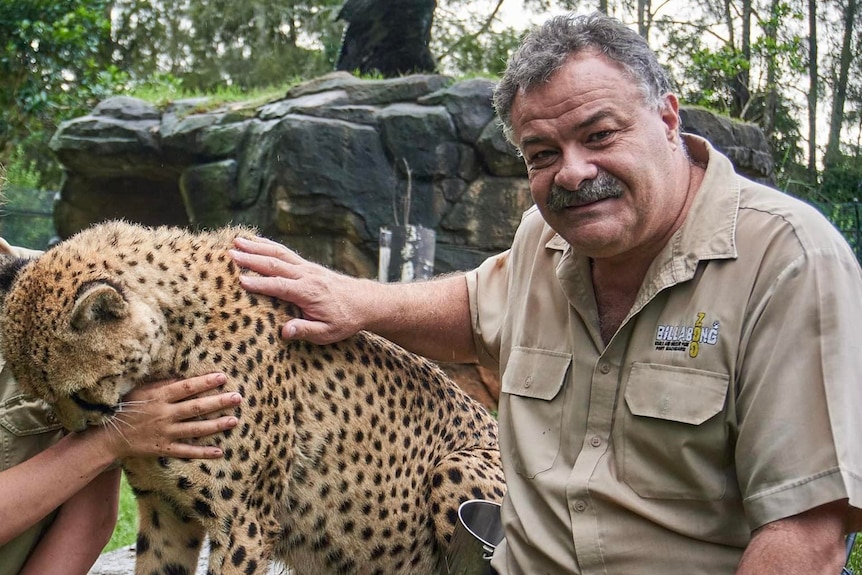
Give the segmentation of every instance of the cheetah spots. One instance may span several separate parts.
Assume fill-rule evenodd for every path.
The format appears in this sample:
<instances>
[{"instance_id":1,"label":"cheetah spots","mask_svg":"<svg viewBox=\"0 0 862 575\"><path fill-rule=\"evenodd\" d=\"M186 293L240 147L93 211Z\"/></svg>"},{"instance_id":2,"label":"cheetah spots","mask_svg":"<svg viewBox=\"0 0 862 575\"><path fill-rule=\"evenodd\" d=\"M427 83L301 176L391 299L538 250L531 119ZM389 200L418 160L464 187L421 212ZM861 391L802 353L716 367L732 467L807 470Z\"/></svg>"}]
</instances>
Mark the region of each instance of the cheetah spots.
<instances>
[{"instance_id":1,"label":"cheetah spots","mask_svg":"<svg viewBox=\"0 0 862 575\"><path fill-rule=\"evenodd\" d=\"M193 503L193 507L195 512L200 516L207 518L215 518L216 516L213 510L211 505L207 502L200 499L195 499Z\"/></svg>"},{"instance_id":2,"label":"cheetah spots","mask_svg":"<svg viewBox=\"0 0 862 575\"><path fill-rule=\"evenodd\" d=\"M148 552L150 548L150 539L146 535L142 533L138 533L136 543L136 555L142 555Z\"/></svg>"}]
</instances>

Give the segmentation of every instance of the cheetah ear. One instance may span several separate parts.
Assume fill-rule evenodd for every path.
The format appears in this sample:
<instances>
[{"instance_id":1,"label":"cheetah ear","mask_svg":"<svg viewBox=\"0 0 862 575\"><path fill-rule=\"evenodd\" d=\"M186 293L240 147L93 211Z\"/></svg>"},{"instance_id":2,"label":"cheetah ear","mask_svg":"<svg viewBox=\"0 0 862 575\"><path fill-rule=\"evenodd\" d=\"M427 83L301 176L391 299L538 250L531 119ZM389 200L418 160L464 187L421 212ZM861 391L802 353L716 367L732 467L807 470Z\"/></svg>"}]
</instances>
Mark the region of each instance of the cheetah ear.
<instances>
[{"instance_id":1,"label":"cheetah ear","mask_svg":"<svg viewBox=\"0 0 862 575\"><path fill-rule=\"evenodd\" d=\"M71 313L70 325L73 329L81 331L94 326L123 318L129 315L128 303L118 289L106 283L100 283L92 285L78 296Z\"/></svg>"}]
</instances>

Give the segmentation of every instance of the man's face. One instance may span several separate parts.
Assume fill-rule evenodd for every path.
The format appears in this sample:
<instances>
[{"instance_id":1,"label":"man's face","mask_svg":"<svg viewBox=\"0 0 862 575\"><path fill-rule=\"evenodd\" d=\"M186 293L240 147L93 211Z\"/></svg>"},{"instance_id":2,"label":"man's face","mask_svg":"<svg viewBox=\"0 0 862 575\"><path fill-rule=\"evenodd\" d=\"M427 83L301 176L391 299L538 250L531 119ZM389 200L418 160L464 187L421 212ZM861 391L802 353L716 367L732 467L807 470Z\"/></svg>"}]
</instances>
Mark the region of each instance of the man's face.
<instances>
[{"instance_id":1,"label":"man's face","mask_svg":"<svg viewBox=\"0 0 862 575\"><path fill-rule=\"evenodd\" d=\"M571 57L549 82L516 95L512 110L512 124L517 142L527 165L533 198L547 223L574 247L576 252L594 258L630 257L643 253L655 254L666 241L681 216L689 174L680 163L681 151L678 135L677 103L673 95L666 96L663 110L645 107L641 91L616 63L591 51Z\"/></svg>"}]
</instances>

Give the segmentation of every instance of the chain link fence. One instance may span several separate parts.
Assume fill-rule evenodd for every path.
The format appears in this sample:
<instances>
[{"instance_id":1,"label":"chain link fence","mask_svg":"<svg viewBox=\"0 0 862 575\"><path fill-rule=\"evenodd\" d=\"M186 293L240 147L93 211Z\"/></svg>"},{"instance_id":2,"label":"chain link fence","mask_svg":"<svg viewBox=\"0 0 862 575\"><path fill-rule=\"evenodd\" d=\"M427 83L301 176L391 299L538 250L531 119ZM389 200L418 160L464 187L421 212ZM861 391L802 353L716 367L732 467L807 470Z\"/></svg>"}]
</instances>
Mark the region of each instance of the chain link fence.
<instances>
[{"instance_id":1,"label":"chain link fence","mask_svg":"<svg viewBox=\"0 0 862 575\"><path fill-rule=\"evenodd\" d=\"M813 203L833 224L844 236L854 251L858 260L862 263L862 202L847 202L837 203L821 202Z\"/></svg>"},{"instance_id":2,"label":"chain link fence","mask_svg":"<svg viewBox=\"0 0 862 575\"><path fill-rule=\"evenodd\" d=\"M0 236L12 245L26 248L42 250L46 249L55 238L56 233L54 226L52 209L56 192L22 188L14 186L8 186L4 191L4 200L0 206Z\"/></svg>"}]
</instances>

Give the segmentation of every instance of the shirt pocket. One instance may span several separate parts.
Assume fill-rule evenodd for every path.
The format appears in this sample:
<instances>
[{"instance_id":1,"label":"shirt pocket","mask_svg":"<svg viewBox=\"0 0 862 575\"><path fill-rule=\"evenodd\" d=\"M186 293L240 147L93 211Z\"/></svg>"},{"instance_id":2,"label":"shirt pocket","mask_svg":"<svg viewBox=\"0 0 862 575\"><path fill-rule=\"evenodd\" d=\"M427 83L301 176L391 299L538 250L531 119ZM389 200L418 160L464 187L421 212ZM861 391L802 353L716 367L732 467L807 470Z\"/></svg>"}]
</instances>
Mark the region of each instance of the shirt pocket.
<instances>
[{"instance_id":1,"label":"shirt pocket","mask_svg":"<svg viewBox=\"0 0 862 575\"><path fill-rule=\"evenodd\" d=\"M44 402L24 394L18 394L0 403L0 469L5 469L30 458L59 439L62 427L54 415L50 407Z\"/></svg>"},{"instance_id":2,"label":"shirt pocket","mask_svg":"<svg viewBox=\"0 0 862 575\"><path fill-rule=\"evenodd\" d=\"M642 363L634 363L626 386L622 441L622 475L625 482L642 498L656 498L703 500L719 500L726 494L727 480L732 464L728 427L722 414L727 400L729 376L725 374L681 367Z\"/></svg>"},{"instance_id":3,"label":"shirt pocket","mask_svg":"<svg viewBox=\"0 0 862 575\"><path fill-rule=\"evenodd\" d=\"M508 395L507 416L502 418L510 439L507 448L516 470L520 475L531 478L551 467L560 450L561 428L563 409L562 388L572 361L571 354L538 349L515 347L512 351L501 381L502 392Z\"/></svg>"}]
</instances>

